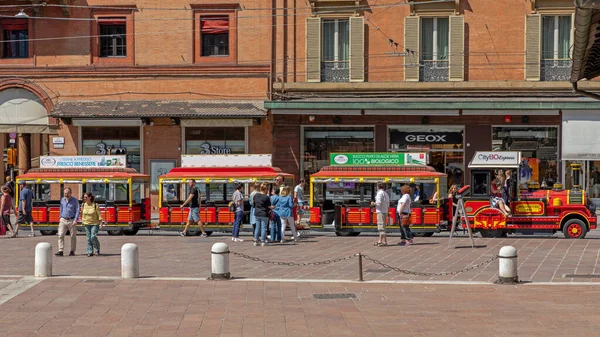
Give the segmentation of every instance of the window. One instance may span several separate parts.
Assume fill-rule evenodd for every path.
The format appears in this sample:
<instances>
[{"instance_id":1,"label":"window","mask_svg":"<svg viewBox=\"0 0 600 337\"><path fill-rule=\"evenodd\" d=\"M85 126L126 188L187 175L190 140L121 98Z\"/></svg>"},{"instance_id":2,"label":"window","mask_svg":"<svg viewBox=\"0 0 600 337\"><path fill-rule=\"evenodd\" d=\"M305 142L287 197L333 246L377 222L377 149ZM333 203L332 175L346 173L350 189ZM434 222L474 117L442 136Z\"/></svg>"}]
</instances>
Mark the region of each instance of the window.
<instances>
[{"instance_id":1,"label":"window","mask_svg":"<svg viewBox=\"0 0 600 337\"><path fill-rule=\"evenodd\" d=\"M245 127L231 127L227 128L221 127L207 127L205 128L185 127L185 134L186 154L244 154L246 149L245 142Z\"/></svg>"},{"instance_id":2,"label":"window","mask_svg":"<svg viewBox=\"0 0 600 337\"><path fill-rule=\"evenodd\" d=\"M349 19L322 19L322 35L321 39L322 45L322 62L321 66L322 72L322 81L327 82L347 82L349 79Z\"/></svg>"},{"instance_id":3,"label":"window","mask_svg":"<svg viewBox=\"0 0 600 337\"><path fill-rule=\"evenodd\" d=\"M117 127L113 128L103 127L81 127L81 133L83 136L83 142L82 155L106 155L110 154L117 155L126 155L127 167L133 168L140 172L141 164L140 127Z\"/></svg>"},{"instance_id":4,"label":"window","mask_svg":"<svg viewBox=\"0 0 600 337\"><path fill-rule=\"evenodd\" d=\"M2 33L2 58L9 58L13 59L20 58L29 58L29 40L28 19L2 19L1 23Z\"/></svg>"},{"instance_id":5,"label":"window","mask_svg":"<svg viewBox=\"0 0 600 337\"><path fill-rule=\"evenodd\" d=\"M100 41L100 57L127 57L127 36L126 23L125 19L103 19L99 21Z\"/></svg>"},{"instance_id":6,"label":"window","mask_svg":"<svg viewBox=\"0 0 600 337\"><path fill-rule=\"evenodd\" d=\"M449 19L446 17L441 17L437 18L421 18L421 62L422 64L420 77L422 81L429 82L433 81L438 82L448 81L449 72L448 70L449 42Z\"/></svg>"},{"instance_id":7,"label":"window","mask_svg":"<svg viewBox=\"0 0 600 337\"><path fill-rule=\"evenodd\" d=\"M569 80L571 67L570 53L571 39L571 32L572 24L571 15L553 15L551 16L542 16L541 71L541 80L550 81L564 81Z\"/></svg>"},{"instance_id":8,"label":"window","mask_svg":"<svg viewBox=\"0 0 600 337\"><path fill-rule=\"evenodd\" d=\"M201 36L202 40L201 45L201 56L229 56L229 16L201 16L200 22L201 28Z\"/></svg>"}]
</instances>

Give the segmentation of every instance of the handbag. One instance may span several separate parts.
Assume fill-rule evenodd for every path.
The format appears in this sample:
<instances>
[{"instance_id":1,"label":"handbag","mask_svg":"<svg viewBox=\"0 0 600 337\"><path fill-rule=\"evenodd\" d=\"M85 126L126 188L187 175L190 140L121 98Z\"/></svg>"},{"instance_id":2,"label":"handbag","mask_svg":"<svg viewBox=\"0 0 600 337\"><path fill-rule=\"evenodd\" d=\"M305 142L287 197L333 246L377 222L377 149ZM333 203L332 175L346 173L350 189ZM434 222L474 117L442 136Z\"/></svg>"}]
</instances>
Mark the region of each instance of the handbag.
<instances>
[{"instance_id":1,"label":"handbag","mask_svg":"<svg viewBox=\"0 0 600 337\"><path fill-rule=\"evenodd\" d=\"M401 219L402 223L401 221L402 226L410 226L411 224L411 216L409 215L402 215Z\"/></svg>"},{"instance_id":2,"label":"handbag","mask_svg":"<svg viewBox=\"0 0 600 337\"><path fill-rule=\"evenodd\" d=\"M230 203L229 201L228 207L230 212L235 212L236 210L236 206L234 202L235 201L231 201Z\"/></svg>"}]
</instances>

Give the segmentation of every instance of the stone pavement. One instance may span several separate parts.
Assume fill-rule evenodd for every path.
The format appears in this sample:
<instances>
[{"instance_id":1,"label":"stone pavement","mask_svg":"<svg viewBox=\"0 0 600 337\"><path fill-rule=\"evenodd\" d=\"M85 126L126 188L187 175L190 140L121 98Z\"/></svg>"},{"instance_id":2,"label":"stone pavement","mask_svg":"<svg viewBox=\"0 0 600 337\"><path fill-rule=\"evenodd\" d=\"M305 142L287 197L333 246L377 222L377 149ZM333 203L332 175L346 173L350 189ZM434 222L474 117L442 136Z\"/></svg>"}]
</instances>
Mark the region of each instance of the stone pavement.
<instances>
[{"instance_id":1,"label":"stone pavement","mask_svg":"<svg viewBox=\"0 0 600 337\"><path fill-rule=\"evenodd\" d=\"M140 251L140 272L142 276L204 278L210 274L210 248L216 242L228 242L231 250L271 261L296 262L317 262L351 256L359 252L393 266L420 272L446 272L459 270L471 265L487 260L497 254L502 246L511 245L518 249L519 275L521 280L537 282L594 282L600 279L589 274L600 274L600 239L569 240L562 238L515 238L493 239L475 238L475 244L482 247L475 249L470 248L468 237L455 238L452 247L448 247L448 237L417 238L414 245L409 247L391 246L374 248L375 236L343 237L317 235L303 238L297 243L274 244L263 247L253 247L250 239L240 243L233 243L228 236L214 235L208 238L175 236L171 235L139 235L133 236L100 236L103 256L86 257L85 235L78 235L77 257L53 257L54 275L79 276L120 276L120 248L124 243L131 242L138 244ZM338 263L293 267L261 263L231 255L231 274L238 278L326 280L357 280L358 261L355 257ZM0 265L0 275L29 276L33 274L34 248L38 242L50 242L56 250L56 236L37 236L32 238L0 239ZM481 268L456 275L444 276L421 276L407 275L389 270L364 260L365 280L464 281L492 282L497 279L497 261ZM581 277L564 278L564 274L576 274ZM391 237L389 243L398 243L398 237Z\"/></svg>"},{"instance_id":2,"label":"stone pavement","mask_svg":"<svg viewBox=\"0 0 600 337\"><path fill-rule=\"evenodd\" d=\"M50 278L0 306L0 315L4 318L0 327L0 336L12 337L31 336L43 337L68 336L78 337L87 336L218 336L222 337L245 336L314 336L395 336L595 336L600 328L596 310L600 297L600 286L580 286L563 284L506 286L494 285L448 285L285 282L212 281L110 280ZM316 294L352 294L352 299L315 299Z\"/></svg>"}]
</instances>

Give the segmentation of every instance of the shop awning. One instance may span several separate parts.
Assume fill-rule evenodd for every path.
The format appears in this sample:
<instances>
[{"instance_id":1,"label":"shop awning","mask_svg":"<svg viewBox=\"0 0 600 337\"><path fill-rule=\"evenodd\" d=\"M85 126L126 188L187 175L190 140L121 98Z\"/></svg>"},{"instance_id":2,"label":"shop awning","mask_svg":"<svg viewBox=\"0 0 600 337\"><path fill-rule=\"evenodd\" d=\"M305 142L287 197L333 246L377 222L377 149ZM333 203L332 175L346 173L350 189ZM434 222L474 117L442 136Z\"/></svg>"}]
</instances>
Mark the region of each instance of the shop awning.
<instances>
[{"instance_id":1,"label":"shop awning","mask_svg":"<svg viewBox=\"0 0 600 337\"><path fill-rule=\"evenodd\" d=\"M0 92L0 133L9 133L13 132L20 133L36 133L57 134L57 125L50 125L50 120L45 106L39 98L31 92L27 90L19 88L10 88Z\"/></svg>"},{"instance_id":2,"label":"shop awning","mask_svg":"<svg viewBox=\"0 0 600 337\"><path fill-rule=\"evenodd\" d=\"M146 118L150 117L193 118L213 118L217 117L238 118L257 118L267 116L263 101L257 100L200 100L178 101L167 100L155 101L142 100L140 101L63 101L56 104L50 116L58 118Z\"/></svg>"},{"instance_id":3,"label":"shop awning","mask_svg":"<svg viewBox=\"0 0 600 337\"><path fill-rule=\"evenodd\" d=\"M600 159L600 147L598 147L598 135L600 128L600 115L597 111L575 110L563 110L562 125L562 160L596 160Z\"/></svg>"}]
</instances>

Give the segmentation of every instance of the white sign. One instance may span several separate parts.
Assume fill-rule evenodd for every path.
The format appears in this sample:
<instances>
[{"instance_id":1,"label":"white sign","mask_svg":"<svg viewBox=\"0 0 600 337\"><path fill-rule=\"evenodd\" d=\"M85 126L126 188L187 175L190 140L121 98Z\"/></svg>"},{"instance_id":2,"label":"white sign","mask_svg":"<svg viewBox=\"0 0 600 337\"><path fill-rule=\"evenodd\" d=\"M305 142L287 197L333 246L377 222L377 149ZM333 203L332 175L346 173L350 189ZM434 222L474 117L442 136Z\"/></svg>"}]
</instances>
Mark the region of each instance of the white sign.
<instances>
[{"instance_id":1,"label":"white sign","mask_svg":"<svg viewBox=\"0 0 600 337\"><path fill-rule=\"evenodd\" d=\"M211 144L207 142L204 143L200 145L201 150L201 154L205 155L214 154L231 154L231 148L222 147L214 146Z\"/></svg>"},{"instance_id":2,"label":"white sign","mask_svg":"<svg viewBox=\"0 0 600 337\"><path fill-rule=\"evenodd\" d=\"M486 167L497 167L518 168L521 160L521 152L505 151L498 151L496 152L476 152L473 158L469 164L469 168Z\"/></svg>"},{"instance_id":3,"label":"white sign","mask_svg":"<svg viewBox=\"0 0 600 337\"><path fill-rule=\"evenodd\" d=\"M55 144L64 144L65 142L64 137L53 137L52 141L54 145Z\"/></svg>"},{"instance_id":4,"label":"white sign","mask_svg":"<svg viewBox=\"0 0 600 337\"><path fill-rule=\"evenodd\" d=\"M40 156L40 167L43 168L126 168L126 157L122 155L123 156Z\"/></svg>"},{"instance_id":5,"label":"white sign","mask_svg":"<svg viewBox=\"0 0 600 337\"><path fill-rule=\"evenodd\" d=\"M272 166L272 156L269 154L243 154L238 155L182 155L181 160L181 167L268 167Z\"/></svg>"}]
</instances>

